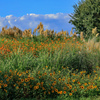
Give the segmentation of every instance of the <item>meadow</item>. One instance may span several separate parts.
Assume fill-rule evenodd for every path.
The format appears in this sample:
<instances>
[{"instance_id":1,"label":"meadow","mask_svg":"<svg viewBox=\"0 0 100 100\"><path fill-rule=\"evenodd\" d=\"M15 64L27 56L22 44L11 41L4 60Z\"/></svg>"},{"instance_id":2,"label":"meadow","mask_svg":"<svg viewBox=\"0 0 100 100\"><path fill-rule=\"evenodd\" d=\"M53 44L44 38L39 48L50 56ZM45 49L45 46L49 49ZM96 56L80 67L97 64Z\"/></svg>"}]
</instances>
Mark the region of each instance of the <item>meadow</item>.
<instances>
[{"instance_id":1,"label":"meadow","mask_svg":"<svg viewBox=\"0 0 100 100\"><path fill-rule=\"evenodd\" d=\"M98 34L95 27L92 31L92 34L89 39L86 39L83 34L83 32L81 32L80 36L76 36L76 31L74 34L71 29L70 36L67 31L62 31L58 33L54 32L54 30L43 30L43 25L41 22L34 31L32 36L30 29L23 32L19 29L15 27L14 28L10 28L8 29L3 27L1 32L0 35L0 100L100 100L100 37L98 37L99 32ZM37 30L39 34L37 37L35 34Z\"/></svg>"}]
</instances>

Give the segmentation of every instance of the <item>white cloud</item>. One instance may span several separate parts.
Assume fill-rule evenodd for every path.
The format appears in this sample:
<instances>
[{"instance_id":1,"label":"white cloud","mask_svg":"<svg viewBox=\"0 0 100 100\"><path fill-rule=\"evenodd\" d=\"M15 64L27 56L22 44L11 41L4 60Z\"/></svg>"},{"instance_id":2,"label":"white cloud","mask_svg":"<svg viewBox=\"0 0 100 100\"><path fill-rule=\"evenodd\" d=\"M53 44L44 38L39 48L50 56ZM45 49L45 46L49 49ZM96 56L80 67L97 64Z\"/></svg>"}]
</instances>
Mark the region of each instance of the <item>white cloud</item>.
<instances>
[{"instance_id":1,"label":"white cloud","mask_svg":"<svg viewBox=\"0 0 100 100\"><path fill-rule=\"evenodd\" d=\"M28 15L35 17L38 17L39 15L31 13L31 14Z\"/></svg>"},{"instance_id":2,"label":"white cloud","mask_svg":"<svg viewBox=\"0 0 100 100\"><path fill-rule=\"evenodd\" d=\"M46 18L57 19L58 17L58 15L54 14L46 14L45 16Z\"/></svg>"},{"instance_id":3,"label":"white cloud","mask_svg":"<svg viewBox=\"0 0 100 100\"><path fill-rule=\"evenodd\" d=\"M8 21L9 24L12 24L10 23L12 22Z\"/></svg>"},{"instance_id":4,"label":"white cloud","mask_svg":"<svg viewBox=\"0 0 100 100\"><path fill-rule=\"evenodd\" d=\"M14 15L9 15L5 17L8 19L10 18Z\"/></svg>"},{"instance_id":5,"label":"white cloud","mask_svg":"<svg viewBox=\"0 0 100 100\"><path fill-rule=\"evenodd\" d=\"M22 17L21 16L20 20L24 20L26 18Z\"/></svg>"},{"instance_id":6,"label":"white cloud","mask_svg":"<svg viewBox=\"0 0 100 100\"><path fill-rule=\"evenodd\" d=\"M73 26L67 22L70 20L70 16L68 14L64 13L48 14L43 15L39 14L35 14L31 13L32 14L28 14L20 17L16 17L12 15L9 15L5 17L0 17L0 32L2 28L3 27L7 25L8 27L12 27L15 26L19 28L23 31L26 29L32 28L30 29L34 30L40 22L42 22L44 26L44 30L46 29L50 29L58 32L62 30L63 28L64 32L66 29L68 32L72 30L71 29Z\"/></svg>"}]
</instances>

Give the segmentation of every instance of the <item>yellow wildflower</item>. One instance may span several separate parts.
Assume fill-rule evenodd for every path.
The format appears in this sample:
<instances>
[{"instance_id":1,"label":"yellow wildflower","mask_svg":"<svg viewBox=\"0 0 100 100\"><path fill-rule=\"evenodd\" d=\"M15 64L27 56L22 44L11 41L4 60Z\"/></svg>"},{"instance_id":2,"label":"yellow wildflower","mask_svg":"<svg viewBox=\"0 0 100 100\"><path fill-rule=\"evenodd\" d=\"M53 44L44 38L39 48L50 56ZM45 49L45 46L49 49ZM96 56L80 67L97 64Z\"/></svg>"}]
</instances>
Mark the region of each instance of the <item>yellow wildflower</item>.
<instances>
[{"instance_id":1,"label":"yellow wildflower","mask_svg":"<svg viewBox=\"0 0 100 100\"><path fill-rule=\"evenodd\" d=\"M70 96L72 96L72 93L69 93Z\"/></svg>"}]
</instances>

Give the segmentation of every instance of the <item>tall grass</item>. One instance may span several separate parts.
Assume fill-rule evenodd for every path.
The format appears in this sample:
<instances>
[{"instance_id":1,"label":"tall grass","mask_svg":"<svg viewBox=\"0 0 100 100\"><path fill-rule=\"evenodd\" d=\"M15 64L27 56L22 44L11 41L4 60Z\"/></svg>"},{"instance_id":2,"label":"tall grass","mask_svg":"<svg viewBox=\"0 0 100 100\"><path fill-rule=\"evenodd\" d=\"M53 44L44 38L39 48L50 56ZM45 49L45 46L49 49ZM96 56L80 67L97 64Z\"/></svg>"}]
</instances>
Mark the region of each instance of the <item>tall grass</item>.
<instances>
[{"instance_id":1,"label":"tall grass","mask_svg":"<svg viewBox=\"0 0 100 100\"><path fill-rule=\"evenodd\" d=\"M96 34L91 38L87 40L84 37L82 31L80 37L80 38L76 36L76 33L73 34L72 29L71 32L72 36L69 36L67 31L63 31L63 30L57 34L54 30L45 30L43 29L43 25L41 22L34 31L34 33L32 37L27 35L27 34L31 33L31 30L26 30L22 32L22 36L15 37L14 35L12 36L8 35L9 31L9 29L3 28L1 34L3 34L0 38L0 100L14 100L19 99L21 100L29 98L33 100L38 100L42 99L44 100L49 99L47 100L53 99L62 100L60 99L67 100L77 100L89 98L91 100L91 97L95 99L97 97L95 96L100 96L100 72L99 74L100 68L100 50L98 38ZM40 35L39 36L35 36L36 31L39 31ZM15 28L11 29L10 27L10 32L17 28ZM2 33L7 30L7 34ZM12 33L15 34L15 31ZM23 33L25 33L24 35L23 37Z\"/></svg>"}]
</instances>

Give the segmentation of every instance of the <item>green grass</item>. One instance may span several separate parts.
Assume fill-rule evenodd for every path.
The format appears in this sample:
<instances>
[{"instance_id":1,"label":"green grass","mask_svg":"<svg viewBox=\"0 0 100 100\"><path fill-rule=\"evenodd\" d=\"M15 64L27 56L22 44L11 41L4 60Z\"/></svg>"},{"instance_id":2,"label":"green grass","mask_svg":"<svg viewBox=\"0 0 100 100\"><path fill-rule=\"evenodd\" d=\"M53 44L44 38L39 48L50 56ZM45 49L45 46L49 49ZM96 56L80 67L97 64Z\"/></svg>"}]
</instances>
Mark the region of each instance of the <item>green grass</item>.
<instances>
[{"instance_id":1,"label":"green grass","mask_svg":"<svg viewBox=\"0 0 100 100\"><path fill-rule=\"evenodd\" d=\"M85 44L78 38L77 40L73 40L73 38L71 37L64 40L62 36L56 39L48 37L48 38L42 37L44 36L39 36L31 38L21 38L23 39L17 38L16 41L12 37L12 40L9 36L7 37L1 37L0 40L0 49L2 52L0 55L0 72L1 70L0 77L0 87L1 85L0 92L0 99L3 100L12 100L10 99L17 100L29 100L41 100L39 99L48 100L86 100L99 100L100 96L100 82L99 78L100 76L99 72L100 70L100 66L99 59L100 51L96 50L96 54L92 53L95 51L89 52L86 51ZM38 89L34 89L34 86L38 86L35 84L43 82L44 82L42 87L39 86ZM61 94L57 93L55 89L53 93L52 94L52 90L51 85L54 88L59 90ZM28 82L24 80L24 82L23 83L21 79L26 79L29 81ZM91 85L93 85L93 89L89 87L87 87ZM62 94L61 90L62 92L66 91L66 94ZM66 87L67 89L65 90L62 88ZM43 88L44 87L47 90L43 90ZM88 88L86 87L90 88L86 91L84 91ZM86 86L83 84L87 83L87 85ZM32 78L36 79L34 80L30 79ZM83 86L83 90L81 87L79 86ZM44 92L46 92L45 96ZM72 93L72 95L68 94ZM65 86L68 85L69 83L69 86ZM14 50L15 48L16 52ZM72 81L75 80L75 82ZM80 82L80 84L77 83ZM11 53L12 50L12 55ZM88 77L89 74L89 79ZM9 79L8 81L6 80ZM76 89L77 91L74 90Z\"/></svg>"}]
</instances>

